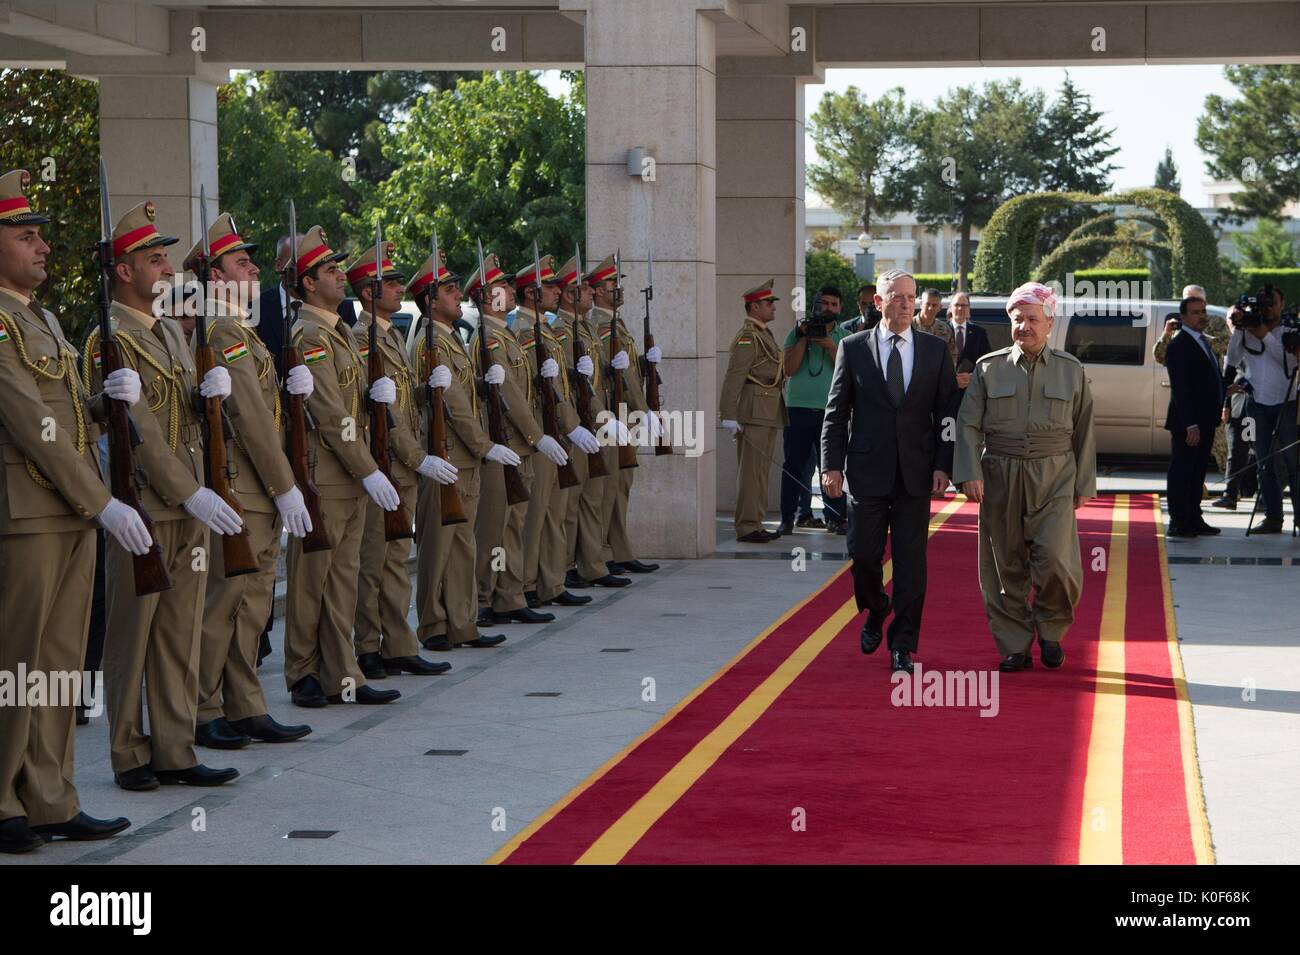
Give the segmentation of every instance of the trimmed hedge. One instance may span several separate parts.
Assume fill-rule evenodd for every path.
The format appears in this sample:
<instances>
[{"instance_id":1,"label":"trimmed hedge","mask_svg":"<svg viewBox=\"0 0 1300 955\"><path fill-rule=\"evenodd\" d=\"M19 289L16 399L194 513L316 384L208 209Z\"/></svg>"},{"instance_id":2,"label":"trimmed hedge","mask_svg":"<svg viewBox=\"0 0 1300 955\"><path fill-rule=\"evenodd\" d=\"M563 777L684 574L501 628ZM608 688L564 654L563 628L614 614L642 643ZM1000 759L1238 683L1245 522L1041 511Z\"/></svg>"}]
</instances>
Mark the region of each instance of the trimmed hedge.
<instances>
[{"instance_id":1,"label":"trimmed hedge","mask_svg":"<svg viewBox=\"0 0 1300 955\"><path fill-rule=\"evenodd\" d=\"M1287 303L1291 304L1300 301L1300 268L1260 268L1242 267L1240 271L1242 278L1242 287L1238 288L1232 296L1233 300L1243 292L1254 291L1264 284L1271 284L1281 290Z\"/></svg>"}]
</instances>

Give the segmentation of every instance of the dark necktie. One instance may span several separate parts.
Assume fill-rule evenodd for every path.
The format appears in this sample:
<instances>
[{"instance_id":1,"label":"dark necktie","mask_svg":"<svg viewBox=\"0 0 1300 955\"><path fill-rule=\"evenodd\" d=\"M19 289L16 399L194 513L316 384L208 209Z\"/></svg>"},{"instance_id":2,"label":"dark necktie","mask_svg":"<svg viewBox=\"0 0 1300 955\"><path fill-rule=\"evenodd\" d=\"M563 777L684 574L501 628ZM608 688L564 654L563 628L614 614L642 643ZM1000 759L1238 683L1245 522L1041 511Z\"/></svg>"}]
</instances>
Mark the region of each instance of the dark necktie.
<instances>
[{"instance_id":1,"label":"dark necktie","mask_svg":"<svg viewBox=\"0 0 1300 955\"><path fill-rule=\"evenodd\" d=\"M900 347L901 335L895 334L890 337L892 343L891 352L887 362L886 382L889 395L891 400L896 407L902 404L904 393L904 381Z\"/></svg>"},{"instance_id":2,"label":"dark necktie","mask_svg":"<svg viewBox=\"0 0 1300 955\"><path fill-rule=\"evenodd\" d=\"M958 326L957 331L957 348L959 356L963 354L965 341L964 330L964 324Z\"/></svg>"}]
</instances>

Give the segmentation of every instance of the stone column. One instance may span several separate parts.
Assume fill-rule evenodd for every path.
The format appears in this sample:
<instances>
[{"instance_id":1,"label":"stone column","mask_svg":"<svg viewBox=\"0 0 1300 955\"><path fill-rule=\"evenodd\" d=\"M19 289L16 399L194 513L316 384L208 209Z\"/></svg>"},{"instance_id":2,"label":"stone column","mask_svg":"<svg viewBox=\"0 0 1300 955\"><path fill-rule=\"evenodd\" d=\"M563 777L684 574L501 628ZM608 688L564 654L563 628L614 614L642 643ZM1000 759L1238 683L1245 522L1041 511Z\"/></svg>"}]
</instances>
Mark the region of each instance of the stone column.
<instances>
[{"instance_id":1,"label":"stone column","mask_svg":"<svg viewBox=\"0 0 1300 955\"><path fill-rule=\"evenodd\" d=\"M587 259L592 263L621 248L625 274L625 322L640 342L647 253L654 256L653 332L664 357L661 367L664 409L689 413L697 445L689 455L678 445L671 456L657 456L643 448L630 499L629 524L639 557L699 558L715 548L716 325L715 320L715 21L700 13L698 0L659 0L654 3L588 3L585 36L587 116ZM627 151L641 146L654 161L652 180L628 175Z\"/></svg>"},{"instance_id":2,"label":"stone column","mask_svg":"<svg viewBox=\"0 0 1300 955\"><path fill-rule=\"evenodd\" d=\"M793 290L803 286L805 221L804 168L804 78L787 75L761 75L762 59L750 58L719 74L717 100L717 218L718 240L716 335L718 371L715 410L727 364L729 345L744 319L741 293L773 277L780 300L772 330L780 345L794 324ZM731 512L735 500L736 450L732 438L718 427L717 500L720 511ZM779 440L769 483L769 500L774 520L778 514L782 448ZM816 290L807 289L807 304Z\"/></svg>"}]
</instances>

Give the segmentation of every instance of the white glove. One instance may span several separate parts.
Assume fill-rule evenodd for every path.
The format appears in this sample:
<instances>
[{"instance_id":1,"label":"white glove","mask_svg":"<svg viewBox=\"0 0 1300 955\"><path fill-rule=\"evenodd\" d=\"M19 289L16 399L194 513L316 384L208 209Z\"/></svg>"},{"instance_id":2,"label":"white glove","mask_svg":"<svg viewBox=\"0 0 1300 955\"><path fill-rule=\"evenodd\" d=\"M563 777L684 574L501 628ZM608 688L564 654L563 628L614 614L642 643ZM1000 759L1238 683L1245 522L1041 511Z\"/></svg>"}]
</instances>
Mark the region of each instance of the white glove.
<instances>
[{"instance_id":1,"label":"white glove","mask_svg":"<svg viewBox=\"0 0 1300 955\"><path fill-rule=\"evenodd\" d=\"M736 420L723 420L720 425L734 436L735 436L743 432L742 426Z\"/></svg>"},{"instance_id":2,"label":"white glove","mask_svg":"<svg viewBox=\"0 0 1300 955\"><path fill-rule=\"evenodd\" d=\"M290 369L286 377L286 389L290 395L301 396L305 400L310 397L314 390L314 379L309 369L303 364Z\"/></svg>"},{"instance_id":3,"label":"white glove","mask_svg":"<svg viewBox=\"0 0 1300 955\"><path fill-rule=\"evenodd\" d=\"M363 488L373 501L382 509L388 511L395 511L400 505L400 498L396 489L392 483L382 472L377 469L362 480Z\"/></svg>"},{"instance_id":4,"label":"white glove","mask_svg":"<svg viewBox=\"0 0 1300 955\"><path fill-rule=\"evenodd\" d=\"M396 387L392 379L385 375L376 379L372 384L369 390L369 396L374 402L385 404L393 404L396 400Z\"/></svg>"},{"instance_id":5,"label":"white glove","mask_svg":"<svg viewBox=\"0 0 1300 955\"><path fill-rule=\"evenodd\" d=\"M449 387L451 382L451 373L448 366L440 364L432 370L428 380L429 387L436 389L445 389Z\"/></svg>"},{"instance_id":6,"label":"white glove","mask_svg":"<svg viewBox=\"0 0 1300 955\"><path fill-rule=\"evenodd\" d=\"M660 348L656 345L647 350L644 357L649 363L659 363L662 355Z\"/></svg>"},{"instance_id":7,"label":"white glove","mask_svg":"<svg viewBox=\"0 0 1300 955\"><path fill-rule=\"evenodd\" d=\"M603 445L608 446L628 443L629 433L624 423L616 417L611 416L598 431L597 435Z\"/></svg>"},{"instance_id":8,"label":"white glove","mask_svg":"<svg viewBox=\"0 0 1300 955\"><path fill-rule=\"evenodd\" d=\"M596 453L599 449L599 444L594 435L584 427L578 426L566 436L574 444L583 452L589 454Z\"/></svg>"},{"instance_id":9,"label":"white glove","mask_svg":"<svg viewBox=\"0 0 1300 955\"><path fill-rule=\"evenodd\" d=\"M426 455L422 462L418 465L416 470L423 476L430 478L443 485L453 484L457 482L458 469L449 462L435 455Z\"/></svg>"},{"instance_id":10,"label":"white glove","mask_svg":"<svg viewBox=\"0 0 1300 955\"><path fill-rule=\"evenodd\" d=\"M149 552L152 542L149 531L137 511L117 498L110 498L109 502L96 518L100 525L111 534L124 549L135 555L143 555Z\"/></svg>"},{"instance_id":11,"label":"white glove","mask_svg":"<svg viewBox=\"0 0 1300 955\"><path fill-rule=\"evenodd\" d=\"M484 377L487 384L492 385L499 385L503 383L506 377L504 367L499 364L493 364L487 371Z\"/></svg>"},{"instance_id":12,"label":"white glove","mask_svg":"<svg viewBox=\"0 0 1300 955\"><path fill-rule=\"evenodd\" d=\"M518 454L508 447L500 444L493 444L485 456L486 460L508 466L516 466L520 464L521 460Z\"/></svg>"},{"instance_id":13,"label":"white glove","mask_svg":"<svg viewBox=\"0 0 1300 955\"><path fill-rule=\"evenodd\" d=\"M629 358L626 352L621 350L615 355L611 361L612 367L617 370L625 370L629 365Z\"/></svg>"},{"instance_id":14,"label":"white glove","mask_svg":"<svg viewBox=\"0 0 1300 955\"><path fill-rule=\"evenodd\" d=\"M121 368L107 375L103 382L103 393L110 398L132 405L139 400L141 392L141 380L137 372L128 368ZM127 510L135 511L127 506Z\"/></svg>"},{"instance_id":15,"label":"white glove","mask_svg":"<svg viewBox=\"0 0 1300 955\"><path fill-rule=\"evenodd\" d=\"M657 440L663 436L663 426L656 412L652 410L646 411L646 418L652 437Z\"/></svg>"},{"instance_id":16,"label":"white glove","mask_svg":"<svg viewBox=\"0 0 1300 955\"><path fill-rule=\"evenodd\" d=\"M592 376L594 370L594 366L591 358L587 355L583 355L576 363L576 370L581 374L588 377Z\"/></svg>"},{"instance_id":17,"label":"white glove","mask_svg":"<svg viewBox=\"0 0 1300 955\"><path fill-rule=\"evenodd\" d=\"M542 435L536 445L537 450L546 455L558 468L568 462L568 455L555 439L548 435Z\"/></svg>"},{"instance_id":18,"label":"white glove","mask_svg":"<svg viewBox=\"0 0 1300 955\"><path fill-rule=\"evenodd\" d=\"M224 367L214 366L204 376L200 385L199 390L201 397L206 398L218 397L223 400L231 394L231 380L228 372Z\"/></svg>"},{"instance_id":19,"label":"white glove","mask_svg":"<svg viewBox=\"0 0 1300 955\"><path fill-rule=\"evenodd\" d=\"M312 521L305 505L304 498L299 488L295 486L288 491L274 497L274 503L286 528L294 537L302 538L313 529Z\"/></svg>"},{"instance_id":20,"label":"white glove","mask_svg":"<svg viewBox=\"0 0 1300 955\"><path fill-rule=\"evenodd\" d=\"M240 516L215 492L205 486L197 491L183 503L184 509L193 517L206 525L217 534L230 535L239 533L243 525Z\"/></svg>"},{"instance_id":21,"label":"white glove","mask_svg":"<svg viewBox=\"0 0 1300 955\"><path fill-rule=\"evenodd\" d=\"M559 371L557 362L553 358L549 358L539 367L539 374L542 378L551 379L558 377Z\"/></svg>"}]
</instances>

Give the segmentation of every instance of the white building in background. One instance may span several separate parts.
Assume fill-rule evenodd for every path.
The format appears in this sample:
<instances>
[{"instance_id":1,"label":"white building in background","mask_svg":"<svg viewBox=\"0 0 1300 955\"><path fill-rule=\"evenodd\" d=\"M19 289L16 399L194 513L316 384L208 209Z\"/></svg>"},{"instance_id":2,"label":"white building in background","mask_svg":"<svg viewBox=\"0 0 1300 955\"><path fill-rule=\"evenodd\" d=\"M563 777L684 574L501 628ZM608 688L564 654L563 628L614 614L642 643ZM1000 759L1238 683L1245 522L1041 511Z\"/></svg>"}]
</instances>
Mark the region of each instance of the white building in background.
<instances>
[{"instance_id":1,"label":"white building in background","mask_svg":"<svg viewBox=\"0 0 1300 955\"><path fill-rule=\"evenodd\" d=\"M1224 222L1215 224L1220 212L1232 208L1232 195L1242 189L1241 183L1234 181L1203 180L1202 184L1206 205L1198 209L1220 236L1218 246L1220 253L1240 264L1241 258L1240 250L1233 238L1234 234L1254 232L1257 220L1250 220L1240 223ZM1300 201L1292 201L1283 207L1281 216L1283 228L1292 239L1298 249L1300 249Z\"/></svg>"}]
</instances>

